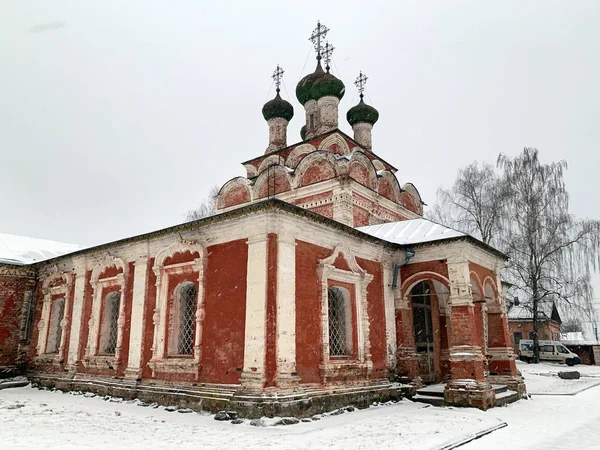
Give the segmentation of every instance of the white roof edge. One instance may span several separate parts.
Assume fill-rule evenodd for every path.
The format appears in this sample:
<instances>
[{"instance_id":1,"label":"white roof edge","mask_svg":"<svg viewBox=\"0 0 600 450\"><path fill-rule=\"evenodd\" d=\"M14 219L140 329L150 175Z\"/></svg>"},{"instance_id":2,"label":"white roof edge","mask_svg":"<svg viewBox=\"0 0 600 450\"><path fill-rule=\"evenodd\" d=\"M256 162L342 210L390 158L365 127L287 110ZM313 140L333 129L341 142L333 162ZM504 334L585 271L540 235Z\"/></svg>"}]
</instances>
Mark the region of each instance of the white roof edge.
<instances>
[{"instance_id":1,"label":"white roof edge","mask_svg":"<svg viewBox=\"0 0 600 450\"><path fill-rule=\"evenodd\" d=\"M418 218L361 227L355 228L360 231L383 240L401 245L408 245L431 242L448 239L462 237L468 237L469 235L424 218Z\"/></svg>"}]
</instances>

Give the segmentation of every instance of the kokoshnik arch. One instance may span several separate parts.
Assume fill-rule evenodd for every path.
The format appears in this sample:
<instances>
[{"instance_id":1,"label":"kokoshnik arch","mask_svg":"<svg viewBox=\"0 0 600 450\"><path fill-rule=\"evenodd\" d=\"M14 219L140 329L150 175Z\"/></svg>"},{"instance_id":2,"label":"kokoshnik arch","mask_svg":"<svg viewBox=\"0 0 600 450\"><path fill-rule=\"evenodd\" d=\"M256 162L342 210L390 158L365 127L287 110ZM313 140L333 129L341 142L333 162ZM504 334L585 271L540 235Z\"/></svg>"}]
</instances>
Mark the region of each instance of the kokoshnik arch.
<instances>
[{"instance_id":1,"label":"kokoshnik arch","mask_svg":"<svg viewBox=\"0 0 600 450\"><path fill-rule=\"evenodd\" d=\"M328 30L319 23L312 36L317 55L316 69L297 84L296 95L306 114L300 143L287 145L287 127L295 108L280 96L281 67L275 71L276 96L261 109L270 131L266 152L243 163L248 175L225 182L216 199L217 215L96 247L78 250L62 247L51 257L0 259L0 365L21 367L39 384L69 389L83 389L207 409L236 409L245 415L280 414L307 415L346 404L368 405L371 401L411 394L424 383L445 382L445 403L489 408L497 402L493 385L502 384L521 394L526 389L517 369L509 335L500 273L506 258L502 253L465 234L423 219L423 203L415 186L397 180L397 169L375 154L371 133L380 113L362 99L367 77L361 73L356 80L360 101L346 113L353 138L338 129L338 107L346 85L332 74L329 64L333 47L323 41Z\"/></svg>"}]
</instances>

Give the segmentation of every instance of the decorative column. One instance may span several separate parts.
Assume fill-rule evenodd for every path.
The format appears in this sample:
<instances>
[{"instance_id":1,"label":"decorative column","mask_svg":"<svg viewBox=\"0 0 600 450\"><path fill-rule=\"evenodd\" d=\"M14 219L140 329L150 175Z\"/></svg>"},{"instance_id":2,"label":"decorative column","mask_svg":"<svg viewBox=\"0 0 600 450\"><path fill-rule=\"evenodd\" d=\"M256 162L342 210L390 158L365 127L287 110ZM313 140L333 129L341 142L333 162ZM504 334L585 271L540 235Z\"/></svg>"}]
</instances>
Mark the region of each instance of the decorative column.
<instances>
[{"instance_id":1,"label":"decorative column","mask_svg":"<svg viewBox=\"0 0 600 450\"><path fill-rule=\"evenodd\" d=\"M268 238L266 233L248 239L247 243L248 247L246 305L245 332L244 365L240 380L243 391L261 391L264 385L265 367L266 319Z\"/></svg>"},{"instance_id":2,"label":"decorative column","mask_svg":"<svg viewBox=\"0 0 600 450\"><path fill-rule=\"evenodd\" d=\"M394 264L390 261L386 261L382 264L383 268L383 283L384 307L386 327L386 331L387 367L390 374L395 371L397 363L396 354L397 348L396 333L394 287L392 287ZM397 290L400 290L399 283L398 284Z\"/></svg>"},{"instance_id":3,"label":"decorative column","mask_svg":"<svg viewBox=\"0 0 600 450\"><path fill-rule=\"evenodd\" d=\"M414 335L412 309L408 289L404 294L399 287L394 294L396 329L397 348L396 353L398 375L406 378L418 387L422 387L423 383L420 375L418 358ZM398 286L402 285L399 272L398 277Z\"/></svg>"},{"instance_id":4,"label":"decorative column","mask_svg":"<svg viewBox=\"0 0 600 450\"><path fill-rule=\"evenodd\" d=\"M353 209L352 194L350 190L346 189L345 184L342 184L341 187L335 188L333 192L333 219L348 226L353 227L354 225Z\"/></svg>"},{"instance_id":5,"label":"decorative column","mask_svg":"<svg viewBox=\"0 0 600 450\"><path fill-rule=\"evenodd\" d=\"M277 306L276 319L277 341L276 357L277 365L276 383L279 388L287 388L291 389L299 387L300 378L296 371L296 303L295 293L296 289L296 271L295 267L296 255L296 242L293 235L280 233L278 237L277 268Z\"/></svg>"},{"instance_id":6,"label":"decorative column","mask_svg":"<svg viewBox=\"0 0 600 450\"><path fill-rule=\"evenodd\" d=\"M86 274L85 265L80 263L76 266L75 273L75 280L73 304L69 346L68 352L67 367L68 372L74 374L77 370L77 362L79 359L79 352L81 324L83 313L84 299L86 284Z\"/></svg>"},{"instance_id":7,"label":"decorative column","mask_svg":"<svg viewBox=\"0 0 600 450\"><path fill-rule=\"evenodd\" d=\"M489 329L489 343L487 351L489 359L488 367L489 371L488 382L496 384L505 384L512 390L516 391L522 394L526 392L526 387L523 378L518 371L515 360L517 356L514 352L510 338L506 310L506 303L502 293L500 273L502 266L501 264L497 264L494 271L496 276L496 284L497 288L496 297L488 302L487 312L488 316L487 320Z\"/></svg>"},{"instance_id":8,"label":"decorative column","mask_svg":"<svg viewBox=\"0 0 600 450\"><path fill-rule=\"evenodd\" d=\"M129 347L128 366L125 371L125 377L131 379L140 380L142 373L141 360L142 360L144 333L146 327L144 310L147 291L148 259L148 255L143 255L138 257L135 263L134 273L131 315L131 323Z\"/></svg>"},{"instance_id":9,"label":"decorative column","mask_svg":"<svg viewBox=\"0 0 600 450\"><path fill-rule=\"evenodd\" d=\"M445 387L445 403L461 406L472 406L485 409L494 405L495 401L495 394L484 375L484 358L481 348L475 344L478 340L475 323L476 319L470 282L468 259L462 256L448 257L447 263L450 287L449 307L450 311L449 356L451 379Z\"/></svg>"}]
</instances>

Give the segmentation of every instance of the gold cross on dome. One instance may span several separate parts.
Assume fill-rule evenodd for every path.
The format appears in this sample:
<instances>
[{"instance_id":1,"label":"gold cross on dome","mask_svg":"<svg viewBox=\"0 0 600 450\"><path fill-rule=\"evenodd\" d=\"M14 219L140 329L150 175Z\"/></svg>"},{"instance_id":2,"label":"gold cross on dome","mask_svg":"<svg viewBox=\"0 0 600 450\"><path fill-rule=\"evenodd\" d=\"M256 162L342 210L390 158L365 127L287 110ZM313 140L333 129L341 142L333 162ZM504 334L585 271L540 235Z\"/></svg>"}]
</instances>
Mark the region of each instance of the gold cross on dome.
<instances>
[{"instance_id":1,"label":"gold cross on dome","mask_svg":"<svg viewBox=\"0 0 600 450\"><path fill-rule=\"evenodd\" d=\"M284 71L278 64L277 67L272 76L273 79L275 83L277 92L279 92L281 83L281 80L284 73Z\"/></svg>"},{"instance_id":2,"label":"gold cross on dome","mask_svg":"<svg viewBox=\"0 0 600 450\"><path fill-rule=\"evenodd\" d=\"M311 35L309 39L313 44L317 53L317 59L321 60L321 53L322 49L321 42L321 38L325 38L329 30L326 26L322 25L318 20L317 26Z\"/></svg>"},{"instance_id":3,"label":"gold cross on dome","mask_svg":"<svg viewBox=\"0 0 600 450\"><path fill-rule=\"evenodd\" d=\"M368 79L367 75L362 74L362 70L354 83L357 87L361 98L362 98L366 83Z\"/></svg>"},{"instance_id":4,"label":"gold cross on dome","mask_svg":"<svg viewBox=\"0 0 600 450\"><path fill-rule=\"evenodd\" d=\"M325 61L327 70L329 70L330 63L332 54L335 49L332 45L327 42L326 43L323 50L323 57Z\"/></svg>"}]
</instances>

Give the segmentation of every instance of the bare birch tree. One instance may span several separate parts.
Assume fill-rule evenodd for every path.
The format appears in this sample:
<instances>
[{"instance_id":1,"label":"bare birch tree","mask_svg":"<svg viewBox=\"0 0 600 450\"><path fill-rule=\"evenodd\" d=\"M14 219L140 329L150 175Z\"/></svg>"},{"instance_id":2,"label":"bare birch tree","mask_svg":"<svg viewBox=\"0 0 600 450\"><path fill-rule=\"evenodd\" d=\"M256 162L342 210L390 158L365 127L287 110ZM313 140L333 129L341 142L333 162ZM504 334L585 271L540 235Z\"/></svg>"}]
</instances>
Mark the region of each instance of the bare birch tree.
<instances>
[{"instance_id":1,"label":"bare birch tree","mask_svg":"<svg viewBox=\"0 0 600 450\"><path fill-rule=\"evenodd\" d=\"M432 220L447 226L455 228L473 235L481 239L485 244L492 244L499 232L500 216L508 199L509 192L505 183L497 173L492 165L484 163L480 166L477 161L460 170L452 188L448 190L438 189L437 202L426 216Z\"/></svg>"},{"instance_id":2,"label":"bare birch tree","mask_svg":"<svg viewBox=\"0 0 600 450\"><path fill-rule=\"evenodd\" d=\"M525 148L521 154L513 159L503 154L498 157L498 168L503 171L503 180L509 191L508 200L500 219L500 249L510 257L506 271L518 294L531 309L533 319L534 355L535 363L539 362L539 325L543 317L543 306L554 302L565 308L585 308L591 304L593 296L590 274L591 270L597 268L600 261L600 225L598 221L578 220L569 214L569 197L564 184L563 173L567 166L564 161L547 164L540 163L537 149Z\"/></svg>"},{"instance_id":3,"label":"bare birch tree","mask_svg":"<svg viewBox=\"0 0 600 450\"><path fill-rule=\"evenodd\" d=\"M196 220L213 215L216 211L216 197L219 191L219 186L213 185L210 189L209 193L206 199L200 202L197 208L189 210L185 213L186 221L191 221Z\"/></svg>"},{"instance_id":4,"label":"bare birch tree","mask_svg":"<svg viewBox=\"0 0 600 450\"><path fill-rule=\"evenodd\" d=\"M535 362L539 362L539 327L541 322L548 319L554 303L569 322L590 323L596 320L590 274L597 269L600 262L600 222L590 220L578 220L569 214L569 197L564 183L563 174L567 167L564 161L544 164L539 161L537 149L525 148L523 152L513 159L502 154L498 157L497 170L491 165L474 163L459 171L457 179L450 190L438 190L438 200L427 217L440 223L474 235L486 243L494 246L509 256L509 261L503 275L513 285L511 292L519 297L520 304L531 312L533 318Z\"/></svg>"}]
</instances>

